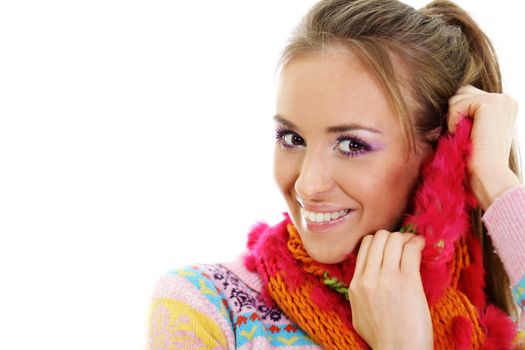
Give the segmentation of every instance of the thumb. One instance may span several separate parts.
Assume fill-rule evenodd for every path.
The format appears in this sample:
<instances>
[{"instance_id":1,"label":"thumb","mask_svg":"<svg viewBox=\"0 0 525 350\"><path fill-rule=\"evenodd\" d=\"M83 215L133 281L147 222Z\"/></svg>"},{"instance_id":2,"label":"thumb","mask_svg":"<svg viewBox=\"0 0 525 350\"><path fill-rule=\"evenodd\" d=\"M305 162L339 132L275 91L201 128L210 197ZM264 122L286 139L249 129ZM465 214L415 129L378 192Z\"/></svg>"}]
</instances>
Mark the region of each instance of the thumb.
<instances>
[{"instance_id":1,"label":"thumb","mask_svg":"<svg viewBox=\"0 0 525 350\"><path fill-rule=\"evenodd\" d=\"M425 246L425 241L424 237L420 235L416 235L410 239L405 243L403 247L403 251L401 259L401 271L407 273L419 273L422 251Z\"/></svg>"}]
</instances>

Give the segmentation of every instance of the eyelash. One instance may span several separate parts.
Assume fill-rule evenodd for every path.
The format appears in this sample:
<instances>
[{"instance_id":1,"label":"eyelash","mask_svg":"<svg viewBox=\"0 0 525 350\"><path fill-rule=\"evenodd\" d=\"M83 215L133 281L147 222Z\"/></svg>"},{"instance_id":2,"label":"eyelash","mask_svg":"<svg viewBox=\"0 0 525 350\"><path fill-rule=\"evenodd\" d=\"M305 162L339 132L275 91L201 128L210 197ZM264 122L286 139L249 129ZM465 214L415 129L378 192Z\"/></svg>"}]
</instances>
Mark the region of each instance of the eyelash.
<instances>
[{"instance_id":1,"label":"eyelash","mask_svg":"<svg viewBox=\"0 0 525 350\"><path fill-rule=\"evenodd\" d=\"M356 144L361 150L348 152L338 150L344 157L354 157L359 156L372 150L372 147L357 136L348 134L344 134L339 137L336 141L334 149L344 141L350 141L350 143ZM296 147L284 142L284 136L291 134L300 138L304 144L304 139L299 135L291 129L281 128L277 128L275 136L277 142L282 146L284 150L290 150Z\"/></svg>"}]
</instances>

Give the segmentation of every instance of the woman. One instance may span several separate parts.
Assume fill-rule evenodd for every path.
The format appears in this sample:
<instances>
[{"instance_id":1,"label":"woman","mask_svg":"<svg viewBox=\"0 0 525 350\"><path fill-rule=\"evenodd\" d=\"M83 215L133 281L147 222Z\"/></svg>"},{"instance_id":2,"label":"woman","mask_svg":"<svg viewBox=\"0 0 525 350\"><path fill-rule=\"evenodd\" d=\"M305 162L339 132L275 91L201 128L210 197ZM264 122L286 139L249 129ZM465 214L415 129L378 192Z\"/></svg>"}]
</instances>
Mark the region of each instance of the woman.
<instances>
[{"instance_id":1,"label":"woman","mask_svg":"<svg viewBox=\"0 0 525 350\"><path fill-rule=\"evenodd\" d=\"M150 324L150 348L201 348L412 349L506 349L519 345L517 326L525 266L523 253L525 226L525 187L520 183L512 138L518 104L502 92L498 63L489 40L465 12L449 1L436 1L418 11L397 1L328 0L319 2L304 19L283 52L277 102L275 164L275 179L289 207L282 222L274 226L257 224L250 233L245 261L226 264L193 266L173 271L160 281L152 305Z\"/></svg>"}]
</instances>

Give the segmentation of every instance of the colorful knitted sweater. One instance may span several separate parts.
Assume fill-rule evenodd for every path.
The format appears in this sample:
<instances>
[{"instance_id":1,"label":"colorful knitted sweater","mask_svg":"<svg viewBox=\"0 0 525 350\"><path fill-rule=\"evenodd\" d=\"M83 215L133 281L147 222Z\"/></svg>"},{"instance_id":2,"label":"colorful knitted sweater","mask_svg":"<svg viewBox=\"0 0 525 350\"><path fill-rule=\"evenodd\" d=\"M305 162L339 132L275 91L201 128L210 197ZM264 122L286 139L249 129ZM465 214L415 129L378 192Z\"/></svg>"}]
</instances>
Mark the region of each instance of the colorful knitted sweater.
<instances>
[{"instance_id":1,"label":"colorful knitted sweater","mask_svg":"<svg viewBox=\"0 0 525 350\"><path fill-rule=\"evenodd\" d=\"M267 304L261 296L262 284L258 275L246 269L241 259L231 263L189 266L171 271L157 283L150 310L148 349L275 349L322 349L311 338L274 305ZM483 219L496 250L502 261L509 276L515 300L521 307L525 309L525 226L525 185L505 192L485 212ZM523 312L520 321L520 329L525 329L525 316ZM519 333L517 341L525 340L523 332Z\"/></svg>"}]
</instances>

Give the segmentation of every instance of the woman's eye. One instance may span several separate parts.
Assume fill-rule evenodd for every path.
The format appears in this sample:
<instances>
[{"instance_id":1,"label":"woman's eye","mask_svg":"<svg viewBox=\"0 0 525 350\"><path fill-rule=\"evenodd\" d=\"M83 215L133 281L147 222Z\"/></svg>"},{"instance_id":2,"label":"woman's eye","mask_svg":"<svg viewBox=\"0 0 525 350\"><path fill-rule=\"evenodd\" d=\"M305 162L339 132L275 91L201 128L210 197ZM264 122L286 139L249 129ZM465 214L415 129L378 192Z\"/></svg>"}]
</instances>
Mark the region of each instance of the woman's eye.
<instances>
[{"instance_id":1,"label":"woman's eye","mask_svg":"<svg viewBox=\"0 0 525 350\"><path fill-rule=\"evenodd\" d=\"M340 148L344 151L355 152L360 150L364 147L361 144L353 140L345 140L339 144Z\"/></svg>"},{"instance_id":2,"label":"woman's eye","mask_svg":"<svg viewBox=\"0 0 525 350\"><path fill-rule=\"evenodd\" d=\"M288 133L283 136L283 140L287 145L294 146L301 145L303 142L302 138L296 134L294 133Z\"/></svg>"},{"instance_id":3,"label":"woman's eye","mask_svg":"<svg viewBox=\"0 0 525 350\"><path fill-rule=\"evenodd\" d=\"M304 139L296 133L294 131L286 129L277 129L276 132L276 139L278 143L282 146L286 148L293 148L297 146L304 145Z\"/></svg>"},{"instance_id":4,"label":"woman's eye","mask_svg":"<svg viewBox=\"0 0 525 350\"><path fill-rule=\"evenodd\" d=\"M366 143L354 138L343 138L338 142L337 147L342 154L346 156L354 156L359 155L371 150L371 147Z\"/></svg>"}]
</instances>

